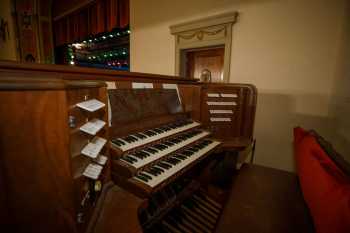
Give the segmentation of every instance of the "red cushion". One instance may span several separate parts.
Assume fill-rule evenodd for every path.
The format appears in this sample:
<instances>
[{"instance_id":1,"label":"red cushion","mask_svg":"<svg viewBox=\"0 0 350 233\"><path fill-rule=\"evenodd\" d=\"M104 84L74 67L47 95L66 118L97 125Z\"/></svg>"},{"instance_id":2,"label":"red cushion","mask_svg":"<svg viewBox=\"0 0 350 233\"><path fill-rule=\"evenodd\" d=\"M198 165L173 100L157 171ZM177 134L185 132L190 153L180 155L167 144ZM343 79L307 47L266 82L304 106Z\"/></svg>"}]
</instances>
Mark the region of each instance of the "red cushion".
<instances>
[{"instance_id":1,"label":"red cushion","mask_svg":"<svg viewBox=\"0 0 350 233\"><path fill-rule=\"evenodd\" d=\"M295 127L293 131L294 131L294 140L295 144L299 144L305 136L309 135L309 132L300 127Z\"/></svg>"},{"instance_id":2,"label":"red cushion","mask_svg":"<svg viewBox=\"0 0 350 233\"><path fill-rule=\"evenodd\" d=\"M350 233L350 178L345 175L334 163L321 148L314 137L301 129L298 129L293 131L295 132L295 156L298 174L304 198L309 208L314 221L315 228L318 233Z\"/></svg>"}]
</instances>

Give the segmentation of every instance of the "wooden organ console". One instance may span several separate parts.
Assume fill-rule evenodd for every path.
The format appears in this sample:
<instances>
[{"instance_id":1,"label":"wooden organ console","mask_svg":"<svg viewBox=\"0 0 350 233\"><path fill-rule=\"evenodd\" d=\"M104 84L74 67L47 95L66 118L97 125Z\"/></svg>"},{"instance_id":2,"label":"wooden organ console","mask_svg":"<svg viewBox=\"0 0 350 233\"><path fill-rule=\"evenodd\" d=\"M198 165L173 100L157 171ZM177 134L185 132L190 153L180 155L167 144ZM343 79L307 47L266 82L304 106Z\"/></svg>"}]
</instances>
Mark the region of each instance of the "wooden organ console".
<instances>
[{"instance_id":1,"label":"wooden organ console","mask_svg":"<svg viewBox=\"0 0 350 233\"><path fill-rule=\"evenodd\" d=\"M219 169L224 150L239 150L252 144L257 91L254 86L246 84L224 84L200 83L196 80L177 77L48 65L0 62L0 98L0 118L2 122L0 140L0 188L6 192L0 192L0 223L7 232L68 232L107 233L204 232L215 232L229 189L215 184L215 171Z\"/></svg>"}]
</instances>

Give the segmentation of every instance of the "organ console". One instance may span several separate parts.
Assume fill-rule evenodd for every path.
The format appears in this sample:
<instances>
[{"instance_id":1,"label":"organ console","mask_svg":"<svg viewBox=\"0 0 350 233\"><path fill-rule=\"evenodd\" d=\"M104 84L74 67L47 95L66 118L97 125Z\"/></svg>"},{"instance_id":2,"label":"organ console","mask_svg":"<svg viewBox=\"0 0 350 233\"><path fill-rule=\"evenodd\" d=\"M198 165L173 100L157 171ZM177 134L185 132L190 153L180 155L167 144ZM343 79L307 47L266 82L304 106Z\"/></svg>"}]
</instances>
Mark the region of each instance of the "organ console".
<instances>
[{"instance_id":1,"label":"organ console","mask_svg":"<svg viewBox=\"0 0 350 233\"><path fill-rule=\"evenodd\" d=\"M216 172L221 169L225 152L244 149L252 143L257 91L253 85L243 84L223 84L201 83L197 80L168 76L46 65L1 62L0 97L1 142L0 167L0 186L5 192L0 193L1 225L10 232L85 232L89 233L116 232L122 233L189 232L214 232L219 221L229 189L216 184Z\"/></svg>"}]
</instances>

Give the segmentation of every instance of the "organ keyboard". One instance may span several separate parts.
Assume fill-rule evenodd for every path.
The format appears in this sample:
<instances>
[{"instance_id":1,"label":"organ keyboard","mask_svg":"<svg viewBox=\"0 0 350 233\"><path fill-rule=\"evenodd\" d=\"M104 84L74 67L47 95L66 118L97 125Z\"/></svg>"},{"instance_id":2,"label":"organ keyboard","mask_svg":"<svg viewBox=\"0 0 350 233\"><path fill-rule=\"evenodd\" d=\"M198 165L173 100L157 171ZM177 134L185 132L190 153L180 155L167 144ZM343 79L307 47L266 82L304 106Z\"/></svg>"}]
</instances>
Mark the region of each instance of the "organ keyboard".
<instances>
[{"instance_id":1,"label":"organ keyboard","mask_svg":"<svg viewBox=\"0 0 350 233\"><path fill-rule=\"evenodd\" d=\"M120 90L116 89L109 92L111 103L112 116L118 114L118 116L137 115L136 122L147 119L147 113L151 115L156 120L150 126L141 130L125 130L123 134L111 138L111 148L114 153L112 167L112 174L116 183L124 187L139 196L150 196L154 193L160 190L165 186L175 180L191 167L199 162L219 146L220 142L207 138L211 135L210 131L202 129L200 123L191 119L183 112L179 95L175 90L138 90L128 89ZM119 126L124 124L125 119L119 117L114 121L112 120L112 127L113 131L118 133ZM119 101L133 105L139 104L137 108L131 111L122 107ZM151 101L144 103L142 97L147 94ZM166 116L170 119L159 125L157 118L161 121ZM159 106L156 112L150 108L154 105ZM123 99L115 98L116 95L121 96L119 92L123 93ZM164 103L162 99L170 99L173 101ZM127 119L130 125L134 124ZM169 111L176 108L175 112Z\"/></svg>"},{"instance_id":2,"label":"organ keyboard","mask_svg":"<svg viewBox=\"0 0 350 233\"><path fill-rule=\"evenodd\" d=\"M175 122L155 128L149 129L143 132L137 132L122 138L116 138L112 140L112 144L123 152L147 144L173 135L187 130L192 129L200 125L200 123L191 121L185 121L181 122Z\"/></svg>"},{"instance_id":3,"label":"organ keyboard","mask_svg":"<svg viewBox=\"0 0 350 233\"><path fill-rule=\"evenodd\" d=\"M216 171L222 169L224 158L223 148L246 148L252 141L256 101L256 89L253 85L200 83L193 79L157 75L99 70L82 68L19 64L0 61L0 70L5 77L0 83L0 95L2 99L0 119L3 123L1 136L2 148L0 155L0 190L0 224L6 232L101 233L214 232L229 192L217 183ZM15 165L22 169L11 169ZM30 118L30 124L24 122ZM37 225L38 219L43 220Z\"/></svg>"}]
</instances>

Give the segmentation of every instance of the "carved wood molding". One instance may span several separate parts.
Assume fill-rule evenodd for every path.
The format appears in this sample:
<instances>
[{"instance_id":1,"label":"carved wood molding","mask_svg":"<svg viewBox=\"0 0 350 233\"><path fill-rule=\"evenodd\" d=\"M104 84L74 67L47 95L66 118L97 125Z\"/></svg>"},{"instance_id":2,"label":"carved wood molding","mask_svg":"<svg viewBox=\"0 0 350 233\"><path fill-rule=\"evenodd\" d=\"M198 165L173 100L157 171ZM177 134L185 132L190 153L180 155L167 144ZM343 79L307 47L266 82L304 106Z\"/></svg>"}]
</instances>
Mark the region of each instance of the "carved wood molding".
<instances>
[{"instance_id":1,"label":"carved wood molding","mask_svg":"<svg viewBox=\"0 0 350 233\"><path fill-rule=\"evenodd\" d=\"M185 50L207 47L220 46L224 46L225 50L224 59L224 67L223 82L229 82L229 75L231 55L232 31L232 26L237 20L238 12L230 12L190 21L170 26L171 34L175 36L175 50L175 70L177 75L184 76L185 74L181 66L186 63L180 60L185 58L183 55Z\"/></svg>"},{"instance_id":2,"label":"carved wood molding","mask_svg":"<svg viewBox=\"0 0 350 233\"><path fill-rule=\"evenodd\" d=\"M216 35L221 32L224 31L225 35L225 37L227 32L226 27L224 27L214 31L202 30L197 31L193 32L189 35L181 34L178 35L178 42L180 38L188 40L193 38L195 37L199 40L203 40L204 36L207 35L213 36Z\"/></svg>"}]
</instances>

